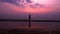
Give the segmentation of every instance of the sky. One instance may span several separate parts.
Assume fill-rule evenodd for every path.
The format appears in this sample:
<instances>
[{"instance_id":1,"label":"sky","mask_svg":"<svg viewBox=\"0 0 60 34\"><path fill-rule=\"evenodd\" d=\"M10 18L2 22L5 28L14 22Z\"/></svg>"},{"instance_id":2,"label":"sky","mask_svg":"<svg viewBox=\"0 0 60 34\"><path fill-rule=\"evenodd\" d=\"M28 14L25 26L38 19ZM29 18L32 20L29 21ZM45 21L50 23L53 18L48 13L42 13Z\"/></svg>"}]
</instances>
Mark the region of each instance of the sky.
<instances>
[{"instance_id":1,"label":"sky","mask_svg":"<svg viewBox=\"0 0 60 34\"><path fill-rule=\"evenodd\" d=\"M34 20L60 20L60 0L37 0L39 1L35 0L0 0L0 19L28 19L28 15L31 14L31 19Z\"/></svg>"},{"instance_id":2,"label":"sky","mask_svg":"<svg viewBox=\"0 0 60 34\"><path fill-rule=\"evenodd\" d=\"M56 19L59 20L60 19L60 2L59 2L60 0L39 0L40 2L37 1L37 2L35 2L36 0L35 1L33 0L31 1L31 0L24 0L22 1L22 0L0 0L0 19L9 19L10 18L10 19L28 19L28 16L30 14L32 15L32 19ZM33 1L34 1L34 2Z\"/></svg>"}]
</instances>

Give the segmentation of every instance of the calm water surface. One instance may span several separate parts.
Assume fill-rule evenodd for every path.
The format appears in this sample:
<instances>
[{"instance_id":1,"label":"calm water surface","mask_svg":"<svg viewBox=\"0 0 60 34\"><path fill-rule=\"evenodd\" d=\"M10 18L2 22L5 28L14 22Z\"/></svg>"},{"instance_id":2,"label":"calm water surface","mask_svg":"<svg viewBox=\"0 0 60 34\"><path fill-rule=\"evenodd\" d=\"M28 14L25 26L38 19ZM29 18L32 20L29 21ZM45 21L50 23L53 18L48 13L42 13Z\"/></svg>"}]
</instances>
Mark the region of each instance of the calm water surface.
<instances>
[{"instance_id":1,"label":"calm water surface","mask_svg":"<svg viewBox=\"0 0 60 34\"><path fill-rule=\"evenodd\" d=\"M60 30L60 22L31 22L31 29L39 29L52 30ZM28 26L28 22L0 22L0 28L20 28L18 29L22 28L26 29L24 28L30 28Z\"/></svg>"}]
</instances>

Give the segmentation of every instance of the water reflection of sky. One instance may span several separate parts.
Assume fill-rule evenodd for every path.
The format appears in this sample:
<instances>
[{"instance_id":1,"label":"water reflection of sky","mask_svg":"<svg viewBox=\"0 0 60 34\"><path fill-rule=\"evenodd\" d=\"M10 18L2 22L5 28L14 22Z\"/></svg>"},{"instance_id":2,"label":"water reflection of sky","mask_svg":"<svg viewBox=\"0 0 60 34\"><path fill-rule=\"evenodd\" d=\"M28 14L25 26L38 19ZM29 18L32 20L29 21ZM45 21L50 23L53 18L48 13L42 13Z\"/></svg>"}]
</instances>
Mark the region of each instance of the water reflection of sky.
<instances>
[{"instance_id":1,"label":"water reflection of sky","mask_svg":"<svg viewBox=\"0 0 60 34\"><path fill-rule=\"evenodd\" d=\"M31 25L31 29L37 29L50 30L60 30L60 23L58 22L32 22ZM18 29L22 29L20 28L24 29L28 29L29 28L28 23L29 22L0 22L0 28L5 28L12 29L10 28Z\"/></svg>"}]
</instances>

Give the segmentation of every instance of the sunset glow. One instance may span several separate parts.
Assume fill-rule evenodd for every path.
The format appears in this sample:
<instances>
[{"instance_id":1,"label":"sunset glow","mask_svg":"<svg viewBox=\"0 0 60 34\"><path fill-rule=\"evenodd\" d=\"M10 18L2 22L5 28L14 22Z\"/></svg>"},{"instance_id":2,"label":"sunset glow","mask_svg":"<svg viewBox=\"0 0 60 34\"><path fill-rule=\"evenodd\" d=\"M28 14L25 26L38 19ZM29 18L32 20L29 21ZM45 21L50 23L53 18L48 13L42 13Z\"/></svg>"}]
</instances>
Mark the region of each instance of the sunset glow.
<instances>
[{"instance_id":1,"label":"sunset glow","mask_svg":"<svg viewBox=\"0 0 60 34\"><path fill-rule=\"evenodd\" d=\"M50 2L50 0L30 0L34 2L33 3L45 4L46 4Z\"/></svg>"}]
</instances>

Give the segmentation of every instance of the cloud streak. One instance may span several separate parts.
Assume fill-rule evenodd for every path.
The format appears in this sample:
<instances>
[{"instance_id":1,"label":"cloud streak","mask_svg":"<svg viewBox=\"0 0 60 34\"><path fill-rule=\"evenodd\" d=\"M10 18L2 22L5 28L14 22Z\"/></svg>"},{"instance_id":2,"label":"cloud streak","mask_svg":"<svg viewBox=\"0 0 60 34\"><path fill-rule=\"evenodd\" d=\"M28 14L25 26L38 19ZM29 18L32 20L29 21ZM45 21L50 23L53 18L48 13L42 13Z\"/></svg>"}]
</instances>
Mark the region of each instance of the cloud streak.
<instances>
[{"instance_id":1,"label":"cloud streak","mask_svg":"<svg viewBox=\"0 0 60 34\"><path fill-rule=\"evenodd\" d=\"M0 2L4 2L13 4L17 6L19 6L19 5L16 1L18 0L0 0Z\"/></svg>"}]
</instances>

